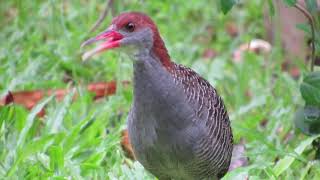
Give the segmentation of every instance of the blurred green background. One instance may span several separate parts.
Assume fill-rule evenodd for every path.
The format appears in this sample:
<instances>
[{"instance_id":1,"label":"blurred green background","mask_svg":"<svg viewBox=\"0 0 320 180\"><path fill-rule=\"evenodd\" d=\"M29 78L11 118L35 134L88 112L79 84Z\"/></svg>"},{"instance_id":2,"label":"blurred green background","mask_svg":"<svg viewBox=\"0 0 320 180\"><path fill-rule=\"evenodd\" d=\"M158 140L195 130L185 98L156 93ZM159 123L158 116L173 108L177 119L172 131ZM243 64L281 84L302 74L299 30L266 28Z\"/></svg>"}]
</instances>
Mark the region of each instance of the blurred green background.
<instances>
[{"instance_id":1,"label":"blurred green background","mask_svg":"<svg viewBox=\"0 0 320 180\"><path fill-rule=\"evenodd\" d=\"M141 165L126 158L120 146L121 131L125 128L126 118L132 99L132 86L125 87L119 82L132 79L132 62L125 56L116 51L110 51L94 58L86 63L81 62L80 43L106 28L112 19L110 12L96 32L88 33L107 3L102 0L37 0L31 1L9 0L0 2L0 97L2 98L10 91L67 88L73 86L77 87L61 101L57 101L53 96L48 96L30 112L20 105L14 104L0 107L0 177L9 179L156 179L146 172ZM149 1L139 0L114 1L113 9L116 14L126 11L141 11L151 16L158 26L171 56L174 61L192 68L215 86L225 101L231 118L235 140L238 144L241 139L245 142L246 150L244 155L249 158L249 165L235 170L228 174L224 179L243 179L246 175L251 179L320 179L320 161L310 161L314 155L307 137L294 129L292 121L298 105L303 103L299 91L299 79L293 78L289 73L282 71L281 64L285 61L281 43L275 43L267 54L245 52L240 62L234 61L234 53L240 45L254 39L266 37L263 15L267 2L262 0L250 1L243 1L225 16L214 1L182 0ZM93 101L93 94L84 89L84 85L95 82L106 82L113 80L118 81L116 95ZM297 65L302 73L306 71L306 65L298 59L291 62ZM35 115L46 105L45 116L40 118ZM229 25L236 29L236 35L231 34ZM300 153L293 152L296 147L303 148ZM72 95L77 92L77 99L72 102ZM277 161L282 159L283 164L276 165Z\"/></svg>"}]
</instances>

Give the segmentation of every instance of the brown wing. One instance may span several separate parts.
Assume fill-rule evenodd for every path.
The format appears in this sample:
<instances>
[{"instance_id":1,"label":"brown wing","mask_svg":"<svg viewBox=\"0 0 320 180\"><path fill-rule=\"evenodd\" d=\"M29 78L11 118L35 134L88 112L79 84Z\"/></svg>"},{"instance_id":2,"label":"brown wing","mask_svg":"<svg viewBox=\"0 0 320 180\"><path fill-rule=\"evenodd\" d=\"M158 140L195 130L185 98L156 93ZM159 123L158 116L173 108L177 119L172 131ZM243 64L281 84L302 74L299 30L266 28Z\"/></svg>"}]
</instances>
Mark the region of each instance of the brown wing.
<instances>
[{"instance_id":1,"label":"brown wing","mask_svg":"<svg viewBox=\"0 0 320 180\"><path fill-rule=\"evenodd\" d=\"M173 73L176 83L182 84L185 93L186 93L188 101L193 106L198 118L196 121L202 121L198 123L205 123L207 137L204 137L198 145L196 149L196 153L199 159L200 160L193 165L197 167L191 167L190 171L194 171L198 173L211 175L212 174L217 175L219 178L224 176L227 171L230 164L231 156L232 156L233 140L232 132L228 115L222 99L217 93L217 91L204 79L191 69L181 65L175 64Z\"/></svg>"}]
</instances>

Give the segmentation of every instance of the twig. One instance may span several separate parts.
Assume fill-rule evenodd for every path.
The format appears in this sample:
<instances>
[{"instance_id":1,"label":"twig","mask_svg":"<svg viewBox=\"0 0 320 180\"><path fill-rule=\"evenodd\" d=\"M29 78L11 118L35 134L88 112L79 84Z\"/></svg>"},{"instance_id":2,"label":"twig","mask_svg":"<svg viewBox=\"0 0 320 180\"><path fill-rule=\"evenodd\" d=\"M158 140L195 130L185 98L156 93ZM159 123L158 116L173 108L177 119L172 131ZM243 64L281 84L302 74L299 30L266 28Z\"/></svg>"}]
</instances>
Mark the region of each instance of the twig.
<instances>
[{"instance_id":1,"label":"twig","mask_svg":"<svg viewBox=\"0 0 320 180\"><path fill-rule=\"evenodd\" d=\"M107 15L110 9L111 9L112 14L114 14L114 11L112 5L113 7L113 0L109 0L106 4L106 6L102 13L100 15L98 19L90 30L90 32L92 32L96 30L101 24Z\"/></svg>"},{"instance_id":2,"label":"twig","mask_svg":"<svg viewBox=\"0 0 320 180\"><path fill-rule=\"evenodd\" d=\"M315 26L314 19L310 12L309 12L301 5L297 3L296 3L294 7L298 9L298 10L302 12L309 21L309 23L311 26L311 31L312 35L311 33L312 39L311 44L312 48L311 61L311 66L310 68L312 73L314 71L315 57Z\"/></svg>"}]
</instances>

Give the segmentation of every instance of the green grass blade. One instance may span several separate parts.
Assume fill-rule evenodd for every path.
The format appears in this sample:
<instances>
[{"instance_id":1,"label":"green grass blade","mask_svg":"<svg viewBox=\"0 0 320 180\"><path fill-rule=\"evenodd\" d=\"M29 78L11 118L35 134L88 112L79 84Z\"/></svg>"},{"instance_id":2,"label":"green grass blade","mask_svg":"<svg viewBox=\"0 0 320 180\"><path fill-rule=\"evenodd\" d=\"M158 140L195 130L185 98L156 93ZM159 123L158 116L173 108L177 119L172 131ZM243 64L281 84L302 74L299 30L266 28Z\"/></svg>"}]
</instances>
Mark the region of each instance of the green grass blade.
<instances>
[{"instance_id":1,"label":"green grass blade","mask_svg":"<svg viewBox=\"0 0 320 180\"><path fill-rule=\"evenodd\" d=\"M27 119L26 123L19 136L17 144L17 148L18 148L24 145L27 134L29 131L29 130L33 124L35 119L37 115L45 106L48 102L52 100L53 96L50 96L34 107L33 109L28 116Z\"/></svg>"},{"instance_id":2,"label":"green grass blade","mask_svg":"<svg viewBox=\"0 0 320 180\"><path fill-rule=\"evenodd\" d=\"M64 117L69 109L69 107L71 104L73 96L74 96L75 90L74 90L68 94L64 99L60 106L53 112L54 116L51 115L49 119L47 119L46 128L47 132L52 133L57 133L59 130L63 125L62 125Z\"/></svg>"},{"instance_id":3,"label":"green grass blade","mask_svg":"<svg viewBox=\"0 0 320 180\"><path fill-rule=\"evenodd\" d=\"M273 169L274 173L277 177L280 175L290 167L296 158L292 156L288 155L286 156L277 162ZM319 137L320 137L320 135L316 136L314 136L307 139L301 142L297 148L295 148L294 153L298 155L301 155L302 153L306 148L308 146L316 139Z\"/></svg>"}]
</instances>

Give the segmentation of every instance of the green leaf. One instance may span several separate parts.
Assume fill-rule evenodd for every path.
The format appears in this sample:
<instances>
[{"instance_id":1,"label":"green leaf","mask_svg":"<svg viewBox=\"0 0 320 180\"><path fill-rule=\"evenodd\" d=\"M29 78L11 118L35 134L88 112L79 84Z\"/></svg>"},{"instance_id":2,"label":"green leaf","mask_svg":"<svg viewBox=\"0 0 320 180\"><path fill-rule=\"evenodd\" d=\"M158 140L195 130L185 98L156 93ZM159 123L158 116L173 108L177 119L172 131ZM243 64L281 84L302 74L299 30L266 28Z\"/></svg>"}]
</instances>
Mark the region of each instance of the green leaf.
<instances>
[{"instance_id":1,"label":"green leaf","mask_svg":"<svg viewBox=\"0 0 320 180\"><path fill-rule=\"evenodd\" d=\"M57 133L61 128L62 130L63 124L63 120L68 111L69 106L70 107L75 90L72 90L64 99L60 106L54 110L56 111L52 112L56 115L55 116L51 116L47 119L46 128L48 132L53 133Z\"/></svg>"},{"instance_id":2,"label":"green leaf","mask_svg":"<svg viewBox=\"0 0 320 180\"><path fill-rule=\"evenodd\" d=\"M251 166L240 167L233 170L227 173L223 178L223 180L227 180L242 179L246 179L247 176L248 178L249 171L253 169L257 168L256 165L249 165Z\"/></svg>"},{"instance_id":3,"label":"green leaf","mask_svg":"<svg viewBox=\"0 0 320 180\"><path fill-rule=\"evenodd\" d=\"M296 28L301 30L308 34L312 33L311 32L310 24L302 23L298 23L300 24L296 24Z\"/></svg>"},{"instance_id":4,"label":"green leaf","mask_svg":"<svg viewBox=\"0 0 320 180\"><path fill-rule=\"evenodd\" d=\"M306 103L306 105L308 105L320 107L320 72L314 72L310 73L305 76L303 81L300 87L300 91L302 96Z\"/></svg>"},{"instance_id":5,"label":"green leaf","mask_svg":"<svg viewBox=\"0 0 320 180\"><path fill-rule=\"evenodd\" d=\"M63 171L64 163L64 156L63 151L61 146L53 146L49 148L50 162L50 166L51 170L55 171L57 173L55 174L59 174Z\"/></svg>"},{"instance_id":6,"label":"green leaf","mask_svg":"<svg viewBox=\"0 0 320 180\"><path fill-rule=\"evenodd\" d=\"M52 144L54 137L53 135L48 135L50 136L44 136L36 140L32 141L27 144L22 148L17 149L17 158L14 162L13 164L8 171L7 174L8 177L12 176L16 171L21 162L27 158L32 154L41 152L45 151L46 147L51 144ZM49 98L46 100L50 100L52 98ZM43 102L48 102L46 101L45 101ZM41 105L40 103L39 107Z\"/></svg>"},{"instance_id":7,"label":"green leaf","mask_svg":"<svg viewBox=\"0 0 320 180\"><path fill-rule=\"evenodd\" d=\"M294 6L295 5L297 0L284 0L285 4L287 4L289 6Z\"/></svg>"},{"instance_id":8,"label":"green leaf","mask_svg":"<svg viewBox=\"0 0 320 180\"><path fill-rule=\"evenodd\" d=\"M304 82L312 84L318 88L320 88L320 71L316 71L318 72L312 72L308 74L306 74L308 75L304 77Z\"/></svg>"},{"instance_id":9,"label":"green leaf","mask_svg":"<svg viewBox=\"0 0 320 180\"><path fill-rule=\"evenodd\" d=\"M273 0L268 0L267 3L268 1L269 12L271 16L274 16L275 14L275 10L274 5L272 1Z\"/></svg>"},{"instance_id":10,"label":"green leaf","mask_svg":"<svg viewBox=\"0 0 320 180\"><path fill-rule=\"evenodd\" d=\"M42 136L41 138L34 140L30 142L24 147L20 149L19 150L20 154L21 152L20 156L27 157L33 154L46 151L47 147L51 144L53 143L54 137L53 135L48 135L46 136Z\"/></svg>"},{"instance_id":11,"label":"green leaf","mask_svg":"<svg viewBox=\"0 0 320 180\"><path fill-rule=\"evenodd\" d=\"M291 154L286 156L277 162L273 169L274 173L277 177L283 173L283 172L289 168L296 158ZM301 142L298 147L295 148L294 153L296 156L301 155L306 148L310 145L311 145L314 140L320 137L320 135L316 136L310 137L309 138Z\"/></svg>"},{"instance_id":12,"label":"green leaf","mask_svg":"<svg viewBox=\"0 0 320 180\"><path fill-rule=\"evenodd\" d=\"M320 119L320 109L316 107L312 106L306 106L304 109L304 115L307 121L311 123L312 122L314 122Z\"/></svg>"},{"instance_id":13,"label":"green leaf","mask_svg":"<svg viewBox=\"0 0 320 180\"><path fill-rule=\"evenodd\" d=\"M308 162L307 166L304 168L303 168L300 178L300 180L304 180L308 173L313 163L311 160L310 162Z\"/></svg>"},{"instance_id":14,"label":"green leaf","mask_svg":"<svg viewBox=\"0 0 320 180\"><path fill-rule=\"evenodd\" d=\"M304 134L309 135L315 135L320 133L320 109L316 107L312 106L306 106L305 108L301 108L296 112L294 120L295 127L301 130Z\"/></svg>"},{"instance_id":15,"label":"green leaf","mask_svg":"<svg viewBox=\"0 0 320 180\"><path fill-rule=\"evenodd\" d=\"M17 141L17 146L20 147L25 143L25 139L29 130L33 124L34 120L35 120L36 116L44 107L52 98L54 96L50 96L34 107L28 116L27 119L26 123L19 136L18 143Z\"/></svg>"},{"instance_id":16,"label":"green leaf","mask_svg":"<svg viewBox=\"0 0 320 180\"><path fill-rule=\"evenodd\" d=\"M82 128L92 119L93 119L94 115L90 115L92 114L88 115L87 116L87 117L72 128L67 135L63 142L64 148L65 153L66 153L73 147L74 143L76 143L79 138L79 134L80 134Z\"/></svg>"},{"instance_id":17,"label":"green leaf","mask_svg":"<svg viewBox=\"0 0 320 180\"><path fill-rule=\"evenodd\" d=\"M14 114L14 107L10 105L8 106L9 105L2 107L0 107L0 128L1 128L3 123L4 123L6 119L10 119L13 118Z\"/></svg>"},{"instance_id":18,"label":"green leaf","mask_svg":"<svg viewBox=\"0 0 320 180\"><path fill-rule=\"evenodd\" d=\"M317 11L317 6L318 8L317 4L317 0L305 0L306 5L308 10L312 13L318 12Z\"/></svg>"},{"instance_id":19,"label":"green leaf","mask_svg":"<svg viewBox=\"0 0 320 180\"><path fill-rule=\"evenodd\" d=\"M220 0L220 3L221 9L225 15L226 14L227 14L236 3L236 0Z\"/></svg>"}]
</instances>

